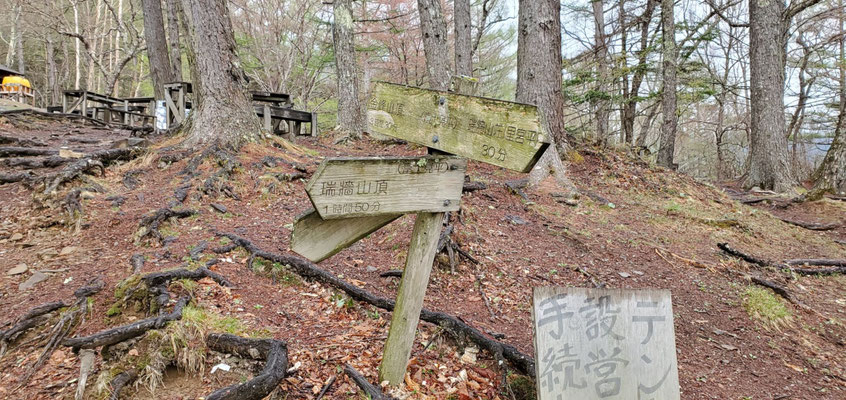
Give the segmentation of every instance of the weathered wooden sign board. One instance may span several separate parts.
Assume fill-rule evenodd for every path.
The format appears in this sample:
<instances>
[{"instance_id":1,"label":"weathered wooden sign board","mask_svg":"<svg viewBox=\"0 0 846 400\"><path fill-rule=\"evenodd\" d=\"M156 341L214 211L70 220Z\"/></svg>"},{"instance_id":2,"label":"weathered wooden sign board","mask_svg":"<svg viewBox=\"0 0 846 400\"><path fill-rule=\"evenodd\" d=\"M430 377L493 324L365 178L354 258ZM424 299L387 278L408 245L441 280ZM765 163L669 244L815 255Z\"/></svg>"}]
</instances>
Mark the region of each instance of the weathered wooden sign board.
<instances>
[{"instance_id":1,"label":"weathered wooden sign board","mask_svg":"<svg viewBox=\"0 0 846 400\"><path fill-rule=\"evenodd\" d=\"M533 312L538 400L644 399L671 400L680 398L671 296L668 290L636 290L539 287L533 290Z\"/></svg>"},{"instance_id":2,"label":"weathered wooden sign board","mask_svg":"<svg viewBox=\"0 0 846 400\"><path fill-rule=\"evenodd\" d=\"M355 218L333 219L323 220L314 209L310 209L295 220L291 238L291 250L314 262L319 262L333 255L398 218L402 214L387 214Z\"/></svg>"},{"instance_id":3,"label":"weathered wooden sign board","mask_svg":"<svg viewBox=\"0 0 846 400\"><path fill-rule=\"evenodd\" d=\"M395 157L333 158L323 161L305 188L309 197L322 220L415 212L441 212L458 210L466 171L466 159L450 156L427 156L423 157Z\"/></svg>"},{"instance_id":4,"label":"weathered wooden sign board","mask_svg":"<svg viewBox=\"0 0 846 400\"><path fill-rule=\"evenodd\" d=\"M541 115L535 106L498 100L423 89L381 82L375 82L371 97L367 104L369 131L394 137L452 154L523 172L529 172L549 144L549 140L542 127Z\"/></svg>"}]
</instances>

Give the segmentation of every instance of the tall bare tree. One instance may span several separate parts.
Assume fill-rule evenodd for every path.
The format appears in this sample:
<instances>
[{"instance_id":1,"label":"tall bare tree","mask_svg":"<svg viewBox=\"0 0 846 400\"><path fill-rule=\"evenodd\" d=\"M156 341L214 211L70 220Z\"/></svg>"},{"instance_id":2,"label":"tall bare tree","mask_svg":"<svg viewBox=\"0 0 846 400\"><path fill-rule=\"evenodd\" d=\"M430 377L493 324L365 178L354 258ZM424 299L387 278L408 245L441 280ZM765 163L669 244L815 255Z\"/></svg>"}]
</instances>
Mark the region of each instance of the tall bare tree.
<instances>
[{"instance_id":1,"label":"tall bare tree","mask_svg":"<svg viewBox=\"0 0 846 400\"><path fill-rule=\"evenodd\" d=\"M156 99L164 99L164 84L176 81L170 58L163 20L163 15L161 5L161 0L142 0L142 5L144 17L144 34L147 47L147 51L154 91Z\"/></svg>"},{"instance_id":2,"label":"tall bare tree","mask_svg":"<svg viewBox=\"0 0 846 400\"><path fill-rule=\"evenodd\" d=\"M662 0L661 6L662 22L662 46L663 50L662 73L663 82L662 95L662 107L663 121L660 138L660 144L657 159L657 164L667 168L673 168L673 158L678 120L676 94L677 78L677 54L675 36L674 0Z\"/></svg>"},{"instance_id":3,"label":"tall bare tree","mask_svg":"<svg viewBox=\"0 0 846 400\"><path fill-rule=\"evenodd\" d=\"M431 88L437 90L448 90L451 76L449 65L449 54L447 42L447 32L446 25L439 0L417 0L426 61L426 65L429 77L429 83Z\"/></svg>"},{"instance_id":4,"label":"tall bare tree","mask_svg":"<svg viewBox=\"0 0 846 400\"><path fill-rule=\"evenodd\" d=\"M364 128L364 123L360 93L360 83L356 58L354 39L354 27L352 11L352 0L334 0L333 7L333 34L335 62L337 74L338 96L338 123L337 130L351 138L359 138Z\"/></svg>"},{"instance_id":5,"label":"tall bare tree","mask_svg":"<svg viewBox=\"0 0 846 400\"><path fill-rule=\"evenodd\" d=\"M191 148L197 148L201 146L218 146L230 149L237 149L243 144L260 138L261 127L260 122L252 107L246 87L246 79L235 52L235 40L226 0L182 0L183 9L190 26L190 62L192 69L195 104L187 124L185 146Z\"/></svg>"},{"instance_id":6,"label":"tall bare tree","mask_svg":"<svg viewBox=\"0 0 846 400\"><path fill-rule=\"evenodd\" d=\"M167 41L170 52L169 56L172 68L172 73L174 81L182 81L182 70L180 36L180 24L179 15L182 14L180 0L167 0Z\"/></svg>"}]
</instances>

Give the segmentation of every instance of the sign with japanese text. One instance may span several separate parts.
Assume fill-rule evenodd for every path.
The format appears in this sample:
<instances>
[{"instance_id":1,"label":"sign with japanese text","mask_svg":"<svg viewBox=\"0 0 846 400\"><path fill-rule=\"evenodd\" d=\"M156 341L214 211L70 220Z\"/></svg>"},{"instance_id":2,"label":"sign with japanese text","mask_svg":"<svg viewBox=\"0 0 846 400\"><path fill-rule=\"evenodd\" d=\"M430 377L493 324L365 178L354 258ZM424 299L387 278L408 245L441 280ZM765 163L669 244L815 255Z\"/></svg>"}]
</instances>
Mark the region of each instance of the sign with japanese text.
<instances>
[{"instance_id":1,"label":"sign with japanese text","mask_svg":"<svg viewBox=\"0 0 846 400\"><path fill-rule=\"evenodd\" d=\"M424 156L420 157L344 157L325 159L318 168L305 188L315 209L323 220L332 219L421 212L442 212L458 210L464 181L467 160L452 156Z\"/></svg>"},{"instance_id":2,"label":"sign with japanese text","mask_svg":"<svg viewBox=\"0 0 846 400\"><path fill-rule=\"evenodd\" d=\"M529 172L548 145L549 139L543 129L540 114L537 107L525 104L418 88L381 82L376 82L367 105L369 131L409 141L448 153L523 172Z\"/></svg>"},{"instance_id":3,"label":"sign with japanese text","mask_svg":"<svg viewBox=\"0 0 846 400\"><path fill-rule=\"evenodd\" d=\"M537 387L539 400L595 400L604 399L674 400L680 398L671 297L669 290L636 290L539 287L533 290L533 316L535 336Z\"/></svg>"}]
</instances>

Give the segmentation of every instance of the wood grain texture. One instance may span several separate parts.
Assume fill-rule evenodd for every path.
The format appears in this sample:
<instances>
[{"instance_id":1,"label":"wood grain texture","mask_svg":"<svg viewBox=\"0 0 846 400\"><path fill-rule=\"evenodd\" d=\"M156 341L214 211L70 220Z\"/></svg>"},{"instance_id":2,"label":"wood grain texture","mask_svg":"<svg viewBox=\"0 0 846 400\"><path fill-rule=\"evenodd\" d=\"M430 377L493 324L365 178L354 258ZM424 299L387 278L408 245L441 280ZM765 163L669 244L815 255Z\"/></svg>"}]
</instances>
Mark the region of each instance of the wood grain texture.
<instances>
[{"instance_id":1,"label":"wood grain texture","mask_svg":"<svg viewBox=\"0 0 846 400\"><path fill-rule=\"evenodd\" d=\"M671 296L669 290L640 290L539 287L534 289L533 302L534 339L539 400L648 399L680 399Z\"/></svg>"},{"instance_id":2,"label":"wood grain texture","mask_svg":"<svg viewBox=\"0 0 846 400\"><path fill-rule=\"evenodd\" d=\"M405 86L381 82L376 82L373 88L371 97L367 105L369 131L394 137L460 156L523 172L530 171L550 142L547 133L543 131L540 114L535 106L524 104Z\"/></svg>"},{"instance_id":3,"label":"wood grain texture","mask_svg":"<svg viewBox=\"0 0 846 400\"><path fill-rule=\"evenodd\" d=\"M305 188L314 207L323 219L332 219L418 212L458 211L466 167L467 160L451 156L427 156L423 157L394 157L332 158L323 161Z\"/></svg>"},{"instance_id":4,"label":"wood grain texture","mask_svg":"<svg viewBox=\"0 0 846 400\"><path fill-rule=\"evenodd\" d=\"M413 344L425 293L437 248L437 244L445 213L419 213L415 222L407 257L406 265L399 287L388 336L384 349L382 362L379 371L379 378L380 382L387 380L393 386L399 385L403 380Z\"/></svg>"},{"instance_id":5,"label":"wood grain texture","mask_svg":"<svg viewBox=\"0 0 846 400\"><path fill-rule=\"evenodd\" d=\"M323 220L315 210L311 209L297 218L294 224L291 239L291 250L314 262L319 262L335 254L398 218L400 214L393 215L389 214L365 217Z\"/></svg>"}]
</instances>

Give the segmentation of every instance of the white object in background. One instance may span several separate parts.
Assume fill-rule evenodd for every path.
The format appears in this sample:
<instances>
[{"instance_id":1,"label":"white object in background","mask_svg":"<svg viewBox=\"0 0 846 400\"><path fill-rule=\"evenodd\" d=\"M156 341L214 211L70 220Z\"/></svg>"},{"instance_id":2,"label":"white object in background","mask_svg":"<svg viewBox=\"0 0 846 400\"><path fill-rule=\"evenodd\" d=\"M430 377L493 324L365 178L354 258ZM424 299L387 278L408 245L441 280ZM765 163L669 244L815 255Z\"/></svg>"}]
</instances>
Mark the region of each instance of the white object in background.
<instances>
[{"instance_id":1,"label":"white object in background","mask_svg":"<svg viewBox=\"0 0 846 400\"><path fill-rule=\"evenodd\" d=\"M156 106L155 113L156 123L155 125L157 130L165 130L168 128L168 124L166 116L166 106L164 100L156 100Z\"/></svg>"},{"instance_id":2,"label":"white object in background","mask_svg":"<svg viewBox=\"0 0 846 400\"><path fill-rule=\"evenodd\" d=\"M212 375L216 370L220 369L220 370L228 372L228 370L229 372L231 367L229 365L222 363L215 365L211 370Z\"/></svg>"}]
</instances>

